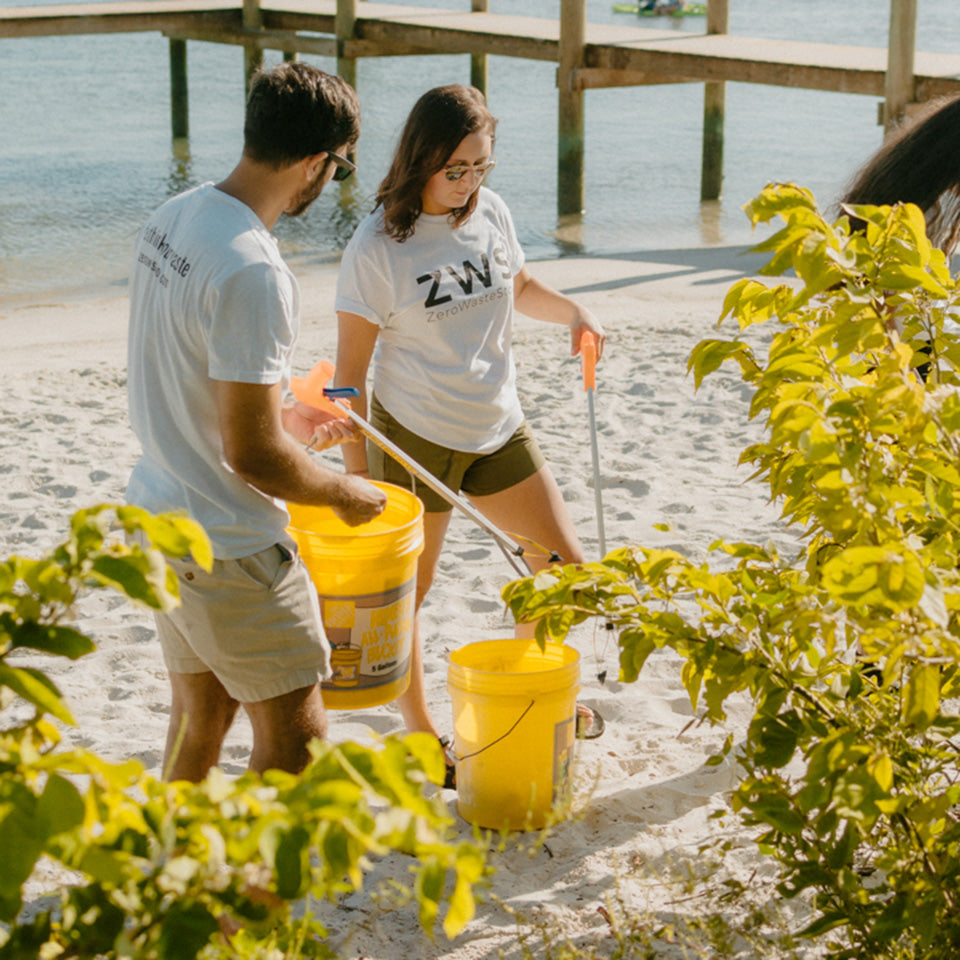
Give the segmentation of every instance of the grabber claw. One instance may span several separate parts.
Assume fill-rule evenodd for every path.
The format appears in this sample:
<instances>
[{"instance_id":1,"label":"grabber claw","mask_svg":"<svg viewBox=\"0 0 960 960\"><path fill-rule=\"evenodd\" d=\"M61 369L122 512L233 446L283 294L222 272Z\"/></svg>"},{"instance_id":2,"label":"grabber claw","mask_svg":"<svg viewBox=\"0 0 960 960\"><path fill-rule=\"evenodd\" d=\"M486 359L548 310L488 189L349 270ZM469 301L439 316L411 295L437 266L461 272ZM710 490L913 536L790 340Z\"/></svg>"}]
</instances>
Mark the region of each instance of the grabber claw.
<instances>
[{"instance_id":1,"label":"grabber claw","mask_svg":"<svg viewBox=\"0 0 960 960\"><path fill-rule=\"evenodd\" d=\"M350 406L347 397L360 395L357 387L327 387L326 385L335 373L335 365L327 360L320 360L305 377L292 377L290 383L291 392L298 401L328 413L340 419L348 419L349 415L346 409Z\"/></svg>"}]
</instances>

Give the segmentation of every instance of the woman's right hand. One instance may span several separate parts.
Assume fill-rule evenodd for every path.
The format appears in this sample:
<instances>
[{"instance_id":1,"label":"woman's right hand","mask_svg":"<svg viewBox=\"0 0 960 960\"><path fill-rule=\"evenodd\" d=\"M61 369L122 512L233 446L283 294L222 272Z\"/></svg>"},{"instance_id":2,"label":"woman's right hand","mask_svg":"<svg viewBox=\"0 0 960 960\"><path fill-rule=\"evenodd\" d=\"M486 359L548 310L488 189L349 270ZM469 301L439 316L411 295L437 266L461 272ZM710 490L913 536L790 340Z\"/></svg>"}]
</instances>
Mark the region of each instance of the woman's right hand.
<instances>
[{"instance_id":1,"label":"woman's right hand","mask_svg":"<svg viewBox=\"0 0 960 960\"><path fill-rule=\"evenodd\" d=\"M382 490L363 478L352 474L344 474L341 486L343 501L331 506L337 517L349 526L354 527L370 522L382 513L387 503L387 496Z\"/></svg>"}]
</instances>

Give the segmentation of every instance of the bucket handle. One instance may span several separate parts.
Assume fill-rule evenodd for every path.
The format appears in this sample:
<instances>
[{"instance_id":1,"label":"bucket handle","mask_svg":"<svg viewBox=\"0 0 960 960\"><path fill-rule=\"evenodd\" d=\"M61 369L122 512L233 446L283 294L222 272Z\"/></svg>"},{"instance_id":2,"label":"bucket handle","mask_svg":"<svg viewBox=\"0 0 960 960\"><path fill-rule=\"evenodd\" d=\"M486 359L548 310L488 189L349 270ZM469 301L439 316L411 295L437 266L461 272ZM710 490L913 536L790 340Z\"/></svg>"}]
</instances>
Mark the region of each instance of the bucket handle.
<instances>
[{"instance_id":1,"label":"bucket handle","mask_svg":"<svg viewBox=\"0 0 960 960\"><path fill-rule=\"evenodd\" d=\"M503 734L479 749L471 753L462 756L454 755L455 761L462 761L479 755L506 738L513 732L535 704L536 700L532 698L530 702L510 728Z\"/></svg>"}]
</instances>

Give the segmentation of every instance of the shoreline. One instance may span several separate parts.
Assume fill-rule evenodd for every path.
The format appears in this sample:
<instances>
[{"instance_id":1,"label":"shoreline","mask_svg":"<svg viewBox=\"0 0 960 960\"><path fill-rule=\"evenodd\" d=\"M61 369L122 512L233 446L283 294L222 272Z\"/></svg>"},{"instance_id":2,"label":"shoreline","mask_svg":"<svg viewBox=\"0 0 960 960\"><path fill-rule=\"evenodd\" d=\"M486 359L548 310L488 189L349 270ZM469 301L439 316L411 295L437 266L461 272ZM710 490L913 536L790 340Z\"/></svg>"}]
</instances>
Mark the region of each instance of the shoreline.
<instances>
[{"instance_id":1,"label":"shoreline","mask_svg":"<svg viewBox=\"0 0 960 960\"><path fill-rule=\"evenodd\" d=\"M34 348L50 348L58 361L71 362L70 347L91 349L126 337L127 279L121 279L0 297L0 322L6 349L0 356L0 370L10 369L10 352L21 352L24 357ZM719 243L669 249L592 254L562 253L556 257L526 261L531 270L561 291L575 297L642 284L668 284L683 280L713 286L723 281L709 276L714 273L743 273L755 271L764 261L763 255L751 254L749 245ZM335 322L332 306L340 256L310 253L286 258L302 287L302 337L313 323L323 322L325 305L330 323ZM589 282L571 279L589 274ZM527 320L518 314L519 327Z\"/></svg>"}]
</instances>

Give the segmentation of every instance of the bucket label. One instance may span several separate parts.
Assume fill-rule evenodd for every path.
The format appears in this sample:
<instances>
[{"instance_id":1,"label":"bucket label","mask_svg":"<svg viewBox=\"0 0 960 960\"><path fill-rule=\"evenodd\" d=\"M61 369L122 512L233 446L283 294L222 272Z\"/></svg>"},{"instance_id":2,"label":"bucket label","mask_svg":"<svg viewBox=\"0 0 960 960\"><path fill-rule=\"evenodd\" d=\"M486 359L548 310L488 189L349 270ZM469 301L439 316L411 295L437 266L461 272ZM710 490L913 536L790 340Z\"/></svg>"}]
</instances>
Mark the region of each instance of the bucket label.
<instances>
[{"instance_id":1,"label":"bucket label","mask_svg":"<svg viewBox=\"0 0 960 960\"><path fill-rule=\"evenodd\" d=\"M406 675L409 669L413 630L415 578L400 586L380 593L348 597L320 598L325 631L332 646L333 677L324 686L364 688L386 685Z\"/></svg>"},{"instance_id":2,"label":"bucket label","mask_svg":"<svg viewBox=\"0 0 960 960\"><path fill-rule=\"evenodd\" d=\"M575 740L575 716L554 725L553 786L552 804L555 806L565 800L570 786L570 770Z\"/></svg>"}]
</instances>

